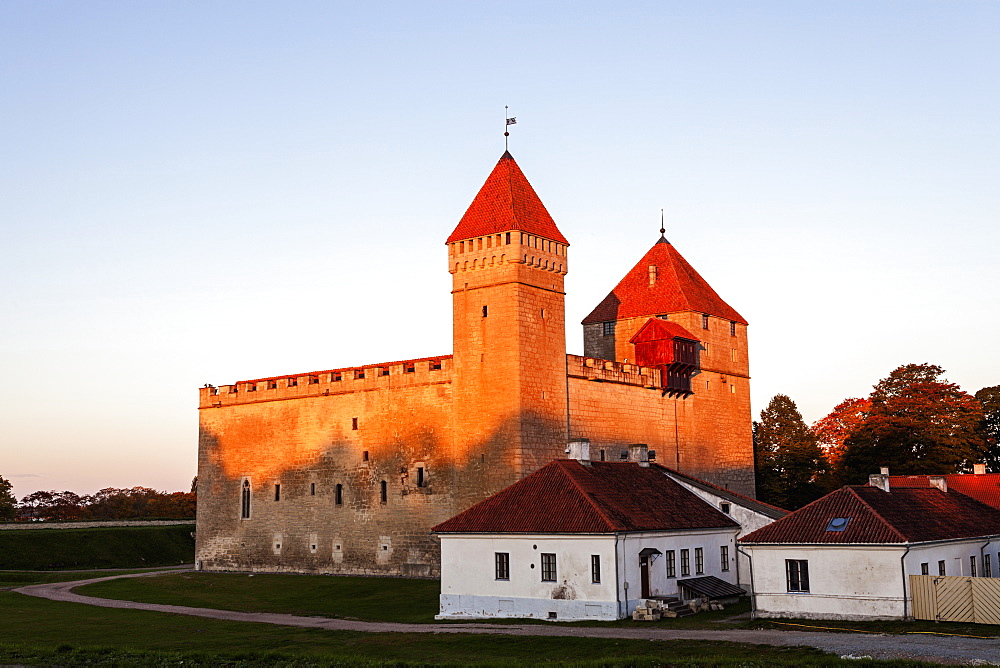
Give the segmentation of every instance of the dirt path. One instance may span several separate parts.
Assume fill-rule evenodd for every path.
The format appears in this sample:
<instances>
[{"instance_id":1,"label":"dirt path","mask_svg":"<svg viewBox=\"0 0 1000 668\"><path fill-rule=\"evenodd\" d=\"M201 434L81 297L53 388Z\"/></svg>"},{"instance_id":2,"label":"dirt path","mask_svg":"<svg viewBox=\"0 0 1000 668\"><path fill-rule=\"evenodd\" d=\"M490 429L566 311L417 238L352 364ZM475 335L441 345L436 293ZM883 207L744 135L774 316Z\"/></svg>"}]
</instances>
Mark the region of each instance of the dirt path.
<instances>
[{"instance_id":1,"label":"dirt path","mask_svg":"<svg viewBox=\"0 0 1000 668\"><path fill-rule=\"evenodd\" d=\"M124 577L151 577L164 572L151 572L57 583L32 585L13 589L18 593L55 600L112 608L144 610L234 621L317 628L330 630L387 633L462 633L525 636L562 636L651 640L689 639L711 641L722 641L779 646L810 646L842 656L921 660L951 664L1000 665L1000 639L985 639L915 635L911 636L766 630L675 630L660 628L613 628L547 625L502 625L485 623L415 624L370 622L270 613L251 613L182 606L142 603L85 596L71 592L73 588L86 584Z\"/></svg>"}]
</instances>

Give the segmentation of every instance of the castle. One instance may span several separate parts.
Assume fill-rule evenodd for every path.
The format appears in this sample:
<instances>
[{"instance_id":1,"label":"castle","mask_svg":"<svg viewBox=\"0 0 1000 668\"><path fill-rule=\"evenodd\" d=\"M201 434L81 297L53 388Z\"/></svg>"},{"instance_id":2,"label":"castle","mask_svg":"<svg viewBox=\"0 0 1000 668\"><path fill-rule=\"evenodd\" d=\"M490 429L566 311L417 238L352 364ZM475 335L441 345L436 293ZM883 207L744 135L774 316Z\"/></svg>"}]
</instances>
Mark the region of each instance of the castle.
<instances>
[{"instance_id":1,"label":"castle","mask_svg":"<svg viewBox=\"0 0 1000 668\"><path fill-rule=\"evenodd\" d=\"M585 355L567 355L565 343L564 278L568 270L568 242L509 153L505 152L447 241L447 267L452 276L454 354L242 381L200 390L199 480L196 567L208 570L245 570L438 576L439 550L428 529L562 456L570 440L589 439L593 459L617 460L629 444L646 443L659 463L748 496L754 495L746 321L728 306L663 236L583 322Z\"/></svg>"}]
</instances>

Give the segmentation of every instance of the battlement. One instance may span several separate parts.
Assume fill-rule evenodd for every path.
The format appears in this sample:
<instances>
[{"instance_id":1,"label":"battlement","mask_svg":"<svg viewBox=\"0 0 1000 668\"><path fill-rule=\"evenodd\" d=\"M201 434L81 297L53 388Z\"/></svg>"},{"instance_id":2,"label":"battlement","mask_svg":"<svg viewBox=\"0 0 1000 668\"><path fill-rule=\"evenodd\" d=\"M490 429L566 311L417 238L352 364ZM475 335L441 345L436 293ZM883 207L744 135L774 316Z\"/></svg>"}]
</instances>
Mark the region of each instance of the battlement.
<instances>
[{"instance_id":1,"label":"battlement","mask_svg":"<svg viewBox=\"0 0 1000 668\"><path fill-rule=\"evenodd\" d=\"M565 275L567 271L567 261L568 245L539 236L519 231L513 231L453 242L449 244L449 271L453 274L460 272L478 270L510 263L522 264L546 271L550 271Z\"/></svg>"},{"instance_id":2,"label":"battlement","mask_svg":"<svg viewBox=\"0 0 1000 668\"><path fill-rule=\"evenodd\" d=\"M582 356L567 354L567 370L569 377L583 379L598 382L606 382L637 386L653 389L661 389L661 375L658 368L641 367L634 364L624 363Z\"/></svg>"},{"instance_id":3,"label":"battlement","mask_svg":"<svg viewBox=\"0 0 1000 668\"><path fill-rule=\"evenodd\" d=\"M294 374L240 381L230 385L200 387L199 409L307 397L326 396L378 389L435 383L450 383L452 378L452 355L440 356Z\"/></svg>"}]
</instances>

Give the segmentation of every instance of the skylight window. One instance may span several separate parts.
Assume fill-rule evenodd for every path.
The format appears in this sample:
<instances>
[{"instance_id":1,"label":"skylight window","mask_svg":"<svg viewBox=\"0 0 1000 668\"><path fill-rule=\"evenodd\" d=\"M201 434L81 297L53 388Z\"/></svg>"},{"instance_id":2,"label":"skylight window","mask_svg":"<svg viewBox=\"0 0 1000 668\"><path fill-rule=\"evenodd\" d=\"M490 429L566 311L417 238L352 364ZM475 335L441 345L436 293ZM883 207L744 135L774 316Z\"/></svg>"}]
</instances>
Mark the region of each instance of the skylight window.
<instances>
[{"instance_id":1,"label":"skylight window","mask_svg":"<svg viewBox=\"0 0 1000 668\"><path fill-rule=\"evenodd\" d=\"M850 518L839 517L831 519L826 527L826 531L841 532L845 530L849 522Z\"/></svg>"}]
</instances>

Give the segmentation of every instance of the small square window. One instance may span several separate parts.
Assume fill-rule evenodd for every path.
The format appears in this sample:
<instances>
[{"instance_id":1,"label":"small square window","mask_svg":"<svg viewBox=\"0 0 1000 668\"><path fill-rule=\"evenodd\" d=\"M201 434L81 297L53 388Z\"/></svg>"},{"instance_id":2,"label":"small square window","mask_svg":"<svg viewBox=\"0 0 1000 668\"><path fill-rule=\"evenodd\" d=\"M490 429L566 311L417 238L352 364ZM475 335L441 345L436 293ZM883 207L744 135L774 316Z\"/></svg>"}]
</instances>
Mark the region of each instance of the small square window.
<instances>
[{"instance_id":1,"label":"small square window","mask_svg":"<svg viewBox=\"0 0 1000 668\"><path fill-rule=\"evenodd\" d=\"M929 564L925 562L920 564L921 574L922 575L929 575Z\"/></svg>"},{"instance_id":2,"label":"small square window","mask_svg":"<svg viewBox=\"0 0 1000 668\"><path fill-rule=\"evenodd\" d=\"M338 382L342 381L342 372L335 372L331 374L331 382Z\"/></svg>"},{"instance_id":3,"label":"small square window","mask_svg":"<svg viewBox=\"0 0 1000 668\"><path fill-rule=\"evenodd\" d=\"M309 379L309 384L319 384L320 381L318 376L310 376Z\"/></svg>"},{"instance_id":4,"label":"small square window","mask_svg":"<svg viewBox=\"0 0 1000 668\"><path fill-rule=\"evenodd\" d=\"M616 326L616 321L610 321L608 322L602 322L602 328L603 336L611 336L615 334Z\"/></svg>"},{"instance_id":5,"label":"small square window","mask_svg":"<svg viewBox=\"0 0 1000 668\"><path fill-rule=\"evenodd\" d=\"M403 367L404 374L405 373L414 373L415 371L415 364L413 363L405 363Z\"/></svg>"},{"instance_id":6,"label":"small square window","mask_svg":"<svg viewBox=\"0 0 1000 668\"><path fill-rule=\"evenodd\" d=\"M365 370L363 369L357 369L354 373L355 379L363 379L366 377L365 374Z\"/></svg>"},{"instance_id":7,"label":"small square window","mask_svg":"<svg viewBox=\"0 0 1000 668\"><path fill-rule=\"evenodd\" d=\"M277 389L277 381L275 380L271 380L270 382L269 380L267 385L268 389Z\"/></svg>"},{"instance_id":8,"label":"small square window","mask_svg":"<svg viewBox=\"0 0 1000 668\"><path fill-rule=\"evenodd\" d=\"M440 360L432 360L429 365L431 371L441 370L442 364Z\"/></svg>"},{"instance_id":9,"label":"small square window","mask_svg":"<svg viewBox=\"0 0 1000 668\"><path fill-rule=\"evenodd\" d=\"M379 367L378 370L377 375L380 377L389 375L389 368L387 367Z\"/></svg>"},{"instance_id":10,"label":"small square window","mask_svg":"<svg viewBox=\"0 0 1000 668\"><path fill-rule=\"evenodd\" d=\"M298 385L298 379L296 378L288 378L287 381L287 386L290 387L294 387Z\"/></svg>"},{"instance_id":11,"label":"small square window","mask_svg":"<svg viewBox=\"0 0 1000 668\"><path fill-rule=\"evenodd\" d=\"M720 508L723 513L728 515L731 511L731 504L726 502L724 502L720 504Z\"/></svg>"}]
</instances>

